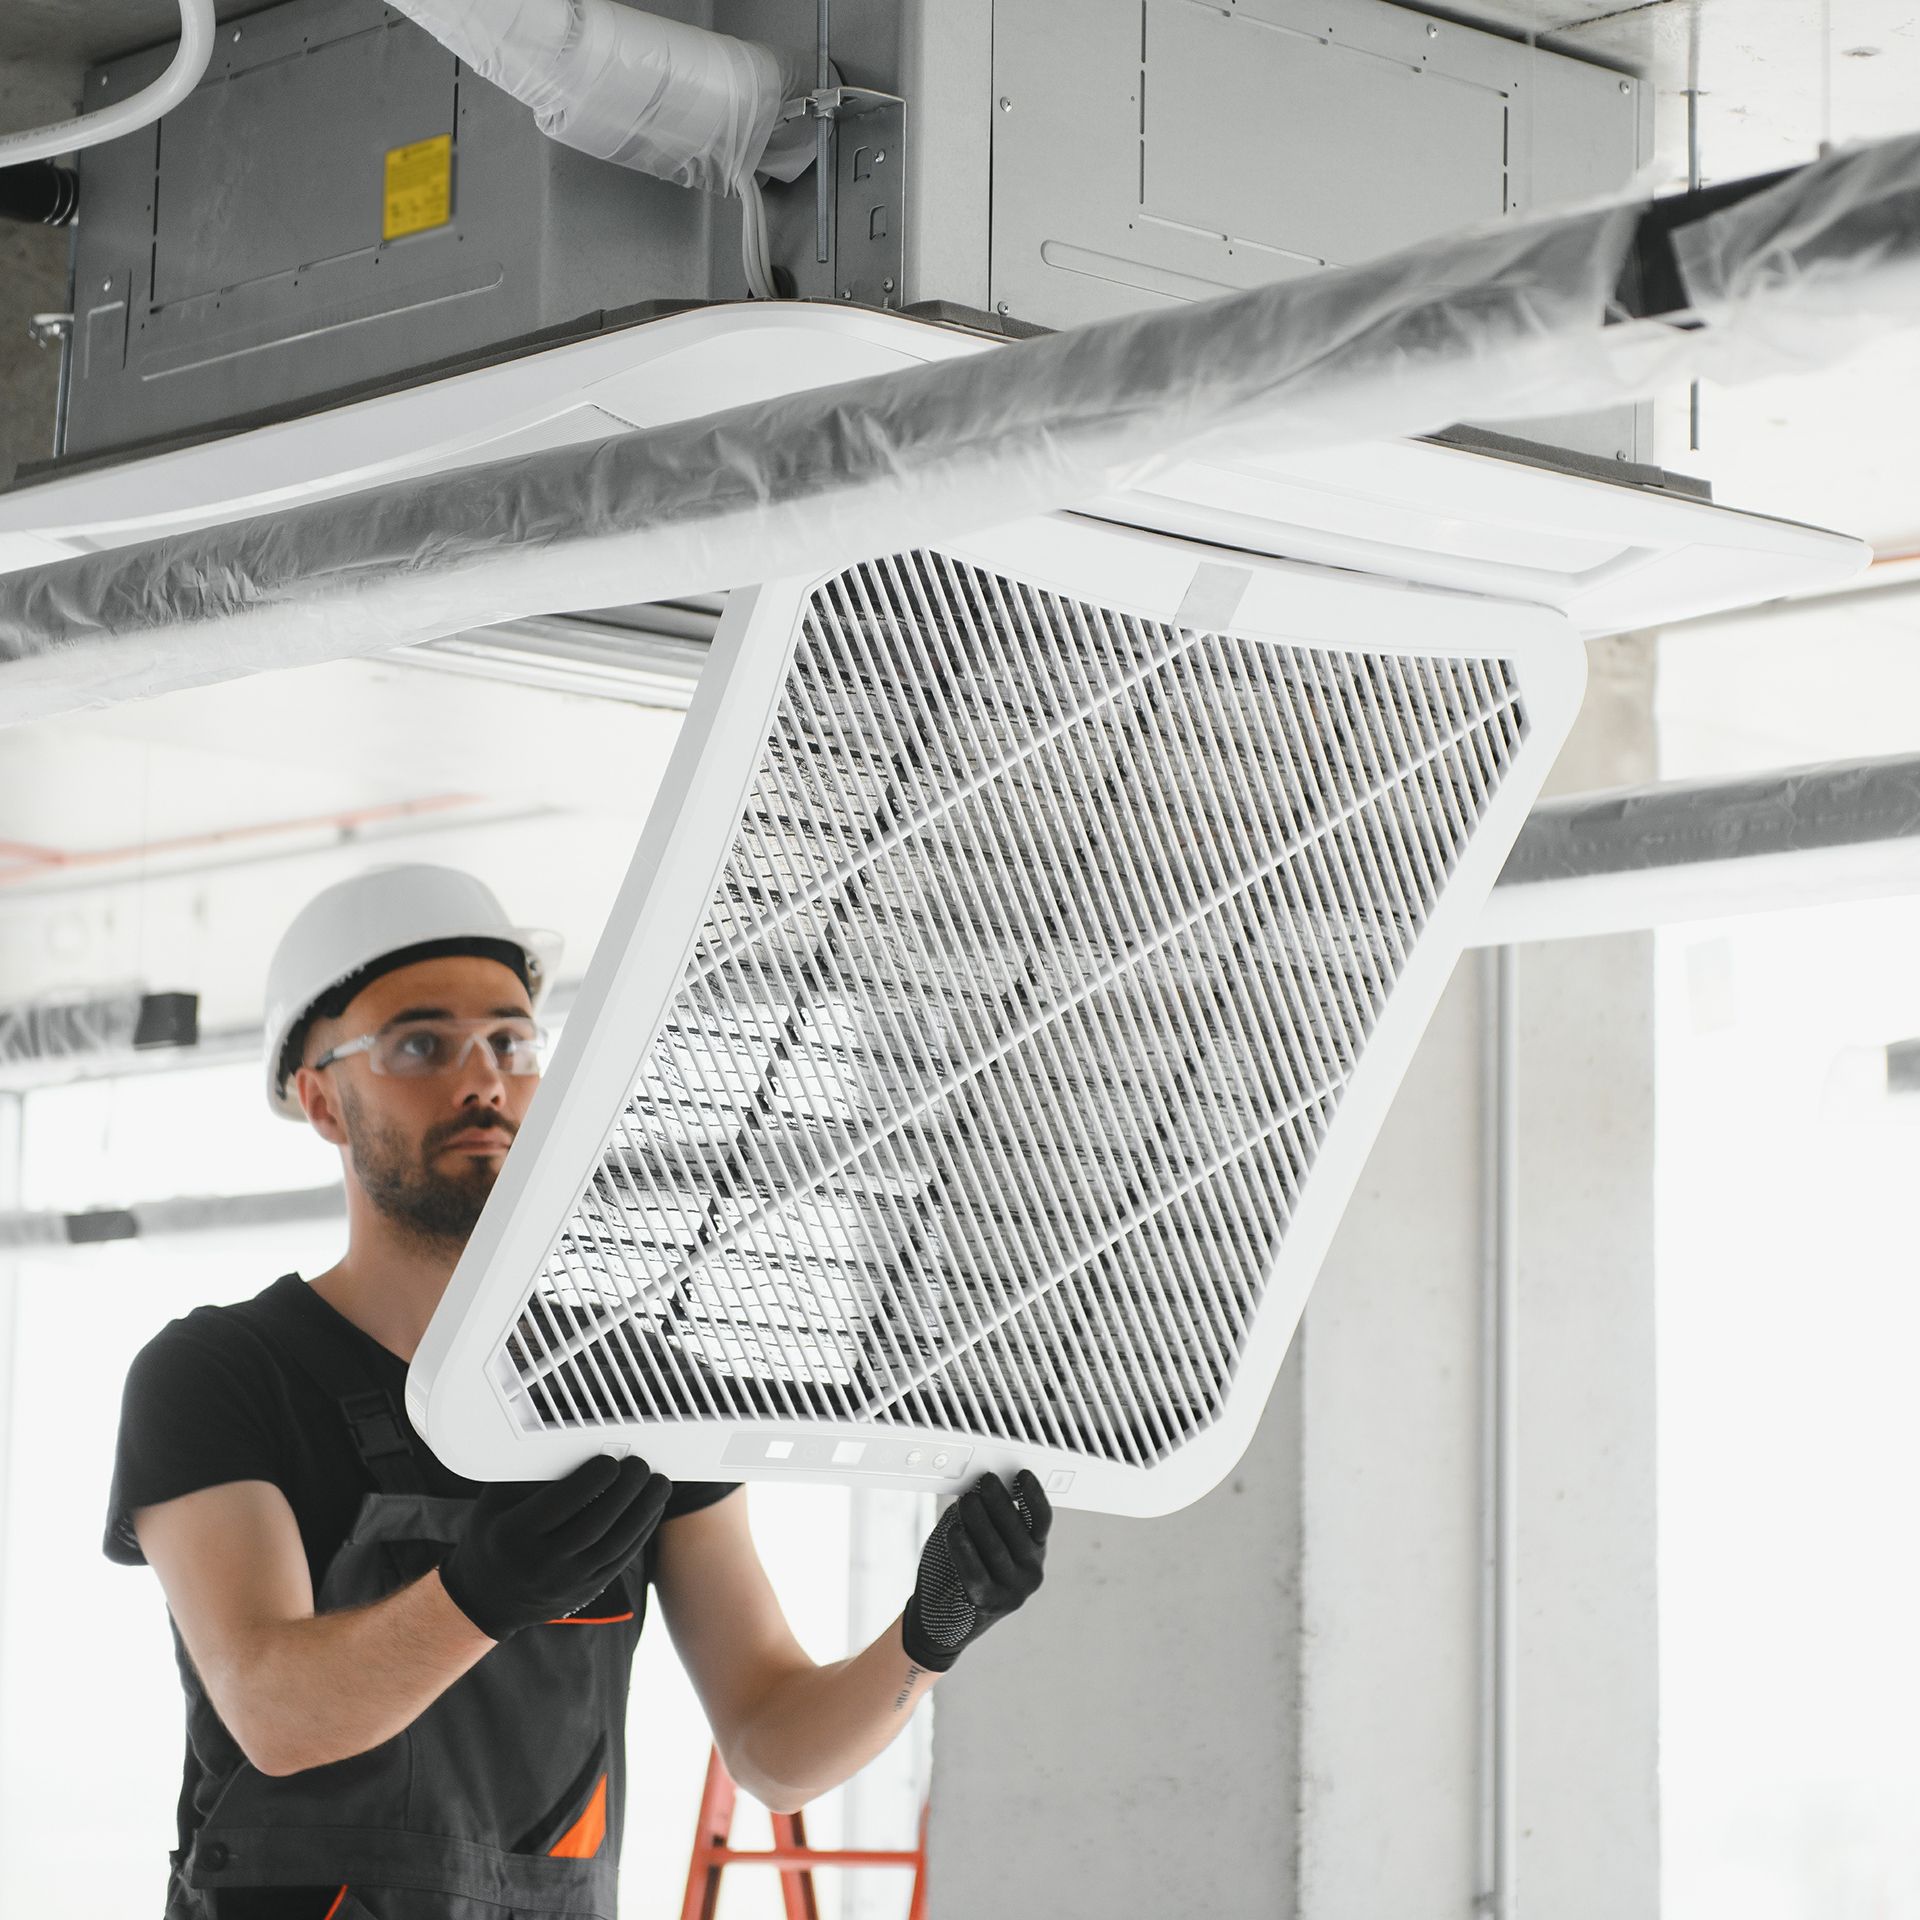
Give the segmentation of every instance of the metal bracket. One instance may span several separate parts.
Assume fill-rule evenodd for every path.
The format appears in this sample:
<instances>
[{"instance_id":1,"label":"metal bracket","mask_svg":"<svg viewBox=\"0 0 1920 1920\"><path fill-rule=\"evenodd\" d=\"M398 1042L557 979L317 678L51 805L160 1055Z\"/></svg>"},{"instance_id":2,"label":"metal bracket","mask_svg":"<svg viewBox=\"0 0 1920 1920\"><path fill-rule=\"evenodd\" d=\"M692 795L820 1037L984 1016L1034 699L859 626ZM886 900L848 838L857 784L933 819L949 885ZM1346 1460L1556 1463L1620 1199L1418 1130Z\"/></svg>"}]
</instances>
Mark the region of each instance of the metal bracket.
<instances>
[{"instance_id":1,"label":"metal bracket","mask_svg":"<svg viewBox=\"0 0 1920 1920\"><path fill-rule=\"evenodd\" d=\"M65 450L68 399L71 381L73 345L75 337L75 315L71 312L44 312L31 315L28 324L28 334L42 350L57 342L59 351L59 365L56 379L55 410L52 452L55 459L62 457Z\"/></svg>"},{"instance_id":2,"label":"metal bracket","mask_svg":"<svg viewBox=\"0 0 1920 1920\"><path fill-rule=\"evenodd\" d=\"M902 286L906 101L901 97L865 87L825 86L784 102L780 117L784 123L804 116L816 119L821 137L816 179L818 261L832 264L832 291L839 299L886 307L900 305Z\"/></svg>"},{"instance_id":3,"label":"metal bracket","mask_svg":"<svg viewBox=\"0 0 1920 1920\"><path fill-rule=\"evenodd\" d=\"M906 102L896 97L863 92L857 104L842 107L836 132L834 290L840 299L892 309L902 304L905 208Z\"/></svg>"},{"instance_id":4,"label":"metal bracket","mask_svg":"<svg viewBox=\"0 0 1920 1920\"><path fill-rule=\"evenodd\" d=\"M817 88L808 94L792 98L783 103L779 118L782 124L809 114L832 121L842 116L854 117L888 103L905 104L901 97L865 88L841 85Z\"/></svg>"}]
</instances>

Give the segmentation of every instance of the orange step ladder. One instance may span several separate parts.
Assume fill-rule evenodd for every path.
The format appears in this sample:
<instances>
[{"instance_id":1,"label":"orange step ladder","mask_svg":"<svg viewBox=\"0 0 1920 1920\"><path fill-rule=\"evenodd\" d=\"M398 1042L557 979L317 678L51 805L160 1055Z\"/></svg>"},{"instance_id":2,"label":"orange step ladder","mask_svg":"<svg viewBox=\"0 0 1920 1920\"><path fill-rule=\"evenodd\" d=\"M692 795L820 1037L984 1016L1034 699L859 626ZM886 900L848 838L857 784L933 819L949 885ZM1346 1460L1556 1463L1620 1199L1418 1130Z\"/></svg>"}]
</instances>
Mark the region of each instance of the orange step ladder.
<instances>
[{"instance_id":1,"label":"orange step ladder","mask_svg":"<svg viewBox=\"0 0 1920 1920\"><path fill-rule=\"evenodd\" d=\"M911 1850L820 1849L807 1844L803 1813L771 1813L774 1846L767 1849L736 1849L729 1844L738 1790L715 1748L710 1754L680 1920L716 1920L722 1872L730 1865L756 1864L775 1867L780 1875L786 1920L820 1920L812 1872L816 1866L913 1868L914 1880L908 1920L926 1920L926 1804L921 1809L917 1846Z\"/></svg>"}]
</instances>

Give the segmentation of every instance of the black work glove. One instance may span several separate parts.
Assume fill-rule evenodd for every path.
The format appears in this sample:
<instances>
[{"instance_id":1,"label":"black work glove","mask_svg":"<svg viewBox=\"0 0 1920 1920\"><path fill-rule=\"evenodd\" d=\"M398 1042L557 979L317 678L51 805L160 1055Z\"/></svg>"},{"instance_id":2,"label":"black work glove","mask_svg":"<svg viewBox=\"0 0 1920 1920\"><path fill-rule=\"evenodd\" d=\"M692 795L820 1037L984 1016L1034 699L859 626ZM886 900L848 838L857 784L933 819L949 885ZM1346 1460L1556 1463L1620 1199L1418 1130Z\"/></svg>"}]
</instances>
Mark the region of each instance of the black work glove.
<instances>
[{"instance_id":1,"label":"black work glove","mask_svg":"<svg viewBox=\"0 0 1920 1920\"><path fill-rule=\"evenodd\" d=\"M1024 1469L1016 1476L1012 1493L996 1475L986 1474L941 1515L923 1549L915 1588L903 1614L902 1637L906 1653L916 1664L934 1671L948 1671L962 1650L1000 1619L1018 1608L1042 1583L1045 1546L1053 1510L1034 1473Z\"/></svg>"},{"instance_id":2,"label":"black work glove","mask_svg":"<svg viewBox=\"0 0 1920 1920\"><path fill-rule=\"evenodd\" d=\"M634 1456L617 1461L604 1454L593 1456L560 1480L535 1483L505 1482L489 1485L475 1501L463 1535L440 1565L441 1581L451 1599L479 1630L498 1642L529 1625L564 1616L598 1595L640 1552L658 1524L672 1489L671 1481Z\"/></svg>"}]
</instances>

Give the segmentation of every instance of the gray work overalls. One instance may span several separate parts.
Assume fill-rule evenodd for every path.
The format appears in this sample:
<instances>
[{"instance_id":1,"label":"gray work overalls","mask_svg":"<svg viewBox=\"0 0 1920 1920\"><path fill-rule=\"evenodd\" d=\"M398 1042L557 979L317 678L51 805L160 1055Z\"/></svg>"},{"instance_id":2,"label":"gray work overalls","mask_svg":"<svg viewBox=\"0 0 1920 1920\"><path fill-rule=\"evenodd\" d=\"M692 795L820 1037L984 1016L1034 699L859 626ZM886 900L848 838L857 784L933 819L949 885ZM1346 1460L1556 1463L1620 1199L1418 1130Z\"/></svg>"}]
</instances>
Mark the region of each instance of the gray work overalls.
<instances>
[{"instance_id":1,"label":"gray work overalls","mask_svg":"<svg viewBox=\"0 0 1920 1920\"><path fill-rule=\"evenodd\" d=\"M624 1816L626 1702L645 1604L645 1555L596 1598L565 1619L530 1626L489 1651L399 1734L363 1753L286 1776L266 1775L239 1757L197 1797L208 1810L188 1853L173 1853L166 1920L221 1920L223 1887L340 1887L328 1920L377 1920L616 1920L617 1865ZM318 1325L298 1353L245 1303L232 1308L337 1402L377 1490L365 1494L349 1534L325 1570L316 1613L370 1604L426 1573L460 1535L473 1500L428 1495L406 1432L384 1389L366 1390L367 1368L343 1330ZM238 1753L185 1660L189 1734L199 1755ZM274 1288L307 1284L295 1273Z\"/></svg>"}]
</instances>

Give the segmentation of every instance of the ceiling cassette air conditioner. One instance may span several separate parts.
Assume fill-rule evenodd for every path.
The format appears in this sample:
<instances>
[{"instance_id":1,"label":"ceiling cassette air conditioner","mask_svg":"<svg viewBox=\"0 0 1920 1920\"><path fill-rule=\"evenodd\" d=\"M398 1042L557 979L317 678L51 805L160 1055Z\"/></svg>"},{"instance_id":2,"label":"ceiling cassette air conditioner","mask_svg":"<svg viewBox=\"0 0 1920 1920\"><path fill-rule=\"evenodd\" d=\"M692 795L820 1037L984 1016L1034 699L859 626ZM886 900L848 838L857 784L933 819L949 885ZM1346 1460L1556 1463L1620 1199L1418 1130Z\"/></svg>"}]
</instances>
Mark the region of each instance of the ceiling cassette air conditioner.
<instances>
[{"instance_id":1,"label":"ceiling cassette air conditioner","mask_svg":"<svg viewBox=\"0 0 1920 1920\"><path fill-rule=\"evenodd\" d=\"M809 303L773 302L705 307L409 384L391 392L133 458L84 460L0 495L0 573L352 495L364 489L664 426L839 383L1017 349L1003 339L928 319ZM1481 433L1476 441L1425 439L1197 455L1163 463L1119 495L1079 503L1083 512L1197 541L1558 608L1584 633L1610 633L1841 584L1872 557L1862 543L1824 530L1715 505L1656 469L1589 461Z\"/></svg>"},{"instance_id":2,"label":"ceiling cassette air conditioner","mask_svg":"<svg viewBox=\"0 0 1920 1920\"><path fill-rule=\"evenodd\" d=\"M1414 1046L1578 705L1585 658L1562 612L1228 550L1062 515L733 596L653 811L553 1060L409 1374L410 1413L441 1458L473 1478L535 1478L621 1444L678 1478L798 1477L950 1491L978 1472L1033 1467L1059 1504L1149 1515L1190 1503L1226 1473L1249 1441L1325 1250Z\"/></svg>"}]
</instances>

